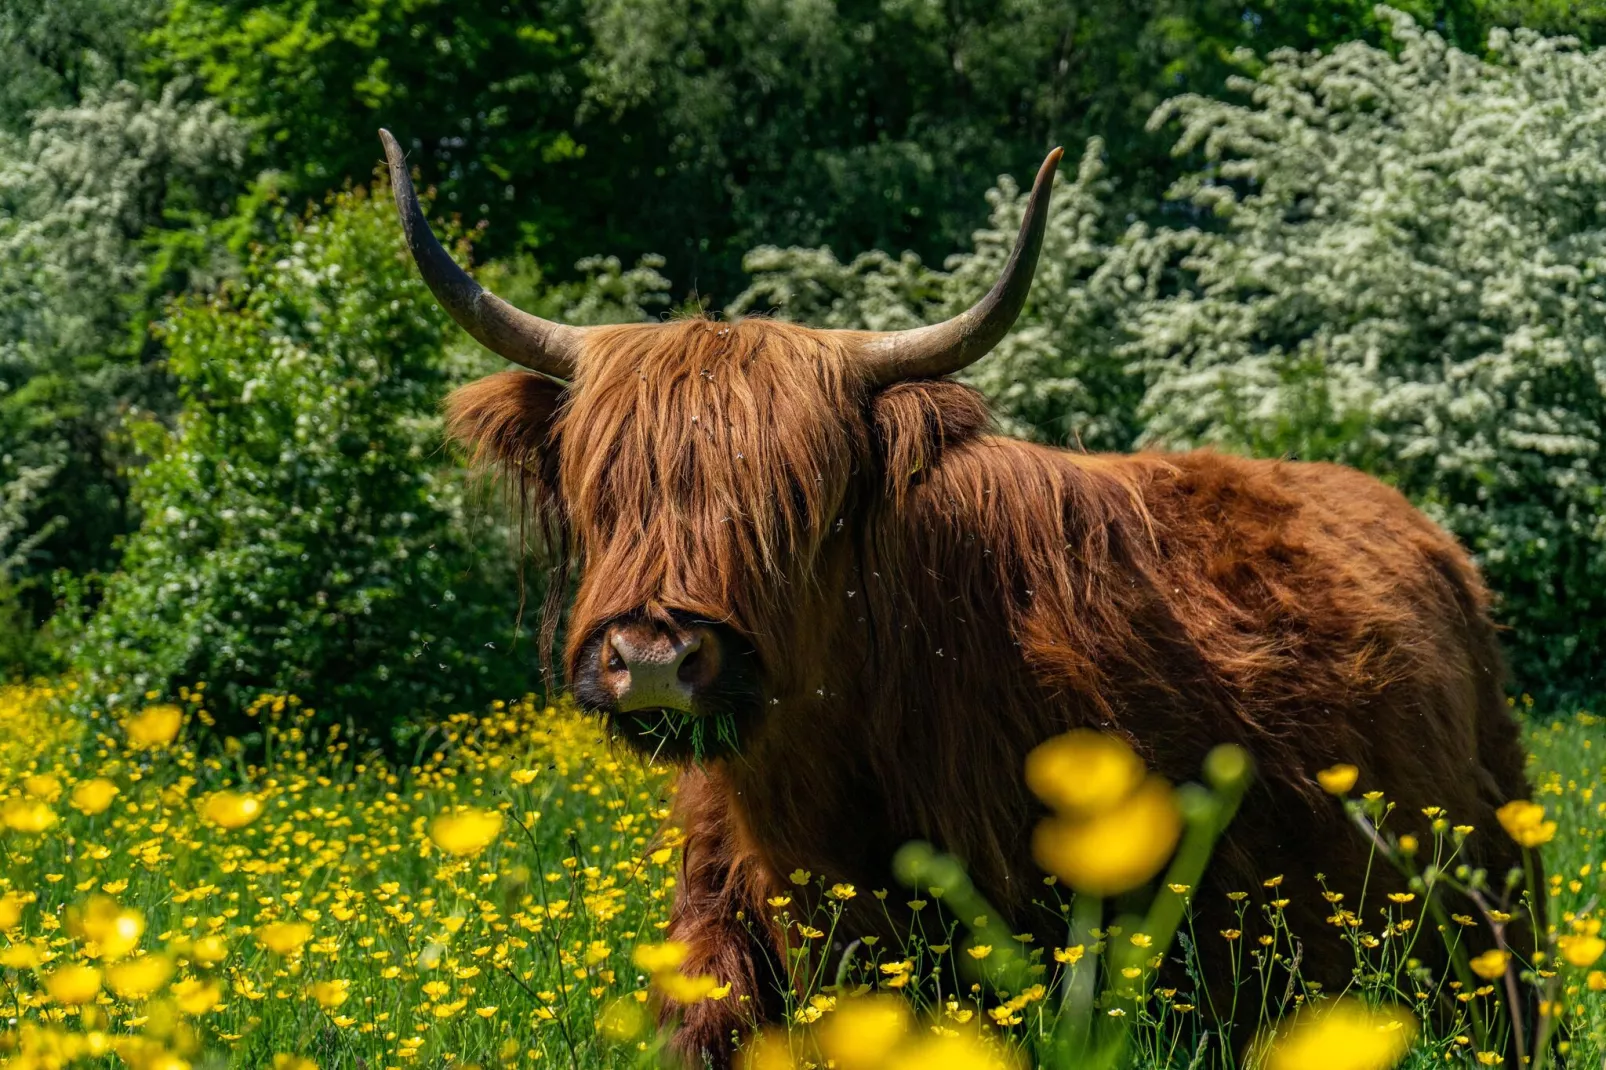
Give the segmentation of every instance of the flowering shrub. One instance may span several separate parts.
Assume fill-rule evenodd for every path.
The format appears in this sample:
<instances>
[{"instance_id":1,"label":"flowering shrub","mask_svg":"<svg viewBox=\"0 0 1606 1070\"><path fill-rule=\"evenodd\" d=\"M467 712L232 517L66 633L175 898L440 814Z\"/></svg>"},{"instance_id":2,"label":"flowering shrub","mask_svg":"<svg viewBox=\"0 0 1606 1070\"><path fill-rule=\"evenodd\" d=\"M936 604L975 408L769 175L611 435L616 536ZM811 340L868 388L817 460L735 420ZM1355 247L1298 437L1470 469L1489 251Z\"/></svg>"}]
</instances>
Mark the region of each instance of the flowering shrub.
<instances>
[{"instance_id":1,"label":"flowering shrub","mask_svg":"<svg viewBox=\"0 0 1606 1070\"><path fill-rule=\"evenodd\" d=\"M1135 222L1116 237L1104 215L1101 146L1090 145L1075 180L1063 183L1052 207L1037 283L1015 332L966 374L993 398L1009 428L1101 449L1197 445L1358 465L1397 485L1468 545L1497 593L1518 680L1564 692L1606 692L1606 324L1606 229L1599 214L1606 186L1606 55L1525 31L1492 33L1488 59L1461 53L1398 12L1388 14L1394 48L1344 43L1327 54L1275 53L1256 80L1235 81L1239 102L1184 95L1160 107L1152 123L1181 129L1175 150L1201 165L1171 190L1176 214L1195 225L1161 228ZM746 261L756 278L736 309L778 308L800 319L835 326L896 327L931 320L970 304L998 274L1025 201L1011 181L991 193L992 223L941 273L875 253L843 266L824 250L756 250Z\"/></svg>"}]
</instances>

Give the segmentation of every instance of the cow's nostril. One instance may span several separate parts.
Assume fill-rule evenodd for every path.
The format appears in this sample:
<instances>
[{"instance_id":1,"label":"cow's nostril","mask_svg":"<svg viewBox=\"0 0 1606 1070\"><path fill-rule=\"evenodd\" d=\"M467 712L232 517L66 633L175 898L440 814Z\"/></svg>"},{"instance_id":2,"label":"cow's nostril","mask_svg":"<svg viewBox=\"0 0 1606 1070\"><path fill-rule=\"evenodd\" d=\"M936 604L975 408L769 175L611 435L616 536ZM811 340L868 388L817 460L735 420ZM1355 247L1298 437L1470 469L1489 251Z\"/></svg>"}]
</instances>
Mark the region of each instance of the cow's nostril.
<instances>
[{"instance_id":1,"label":"cow's nostril","mask_svg":"<svg viewBox=\"0 0 1606 1070\"><path fill-rule=\"evenodd\" d=\"M704 689L712 686L720 672L721 664L721 652L718 638L711 630L704 628L697 632L682 657L676 674L679 681L695 690Z\"/></svg>"},{"instance_id":2,"label":"cow's nostril","mask_svg":"<svg viewBox=\"0 0 1606 1070\"><path fill-rule=\"evenodd\" d=\"M594 663L598 686L611 695L622 710L661 708L693 711L699 695L714 686L723 662L718 636L706 624L686 627L660 622L630 621L610 626L603 635Z\"/></svg>"}]
</instances>

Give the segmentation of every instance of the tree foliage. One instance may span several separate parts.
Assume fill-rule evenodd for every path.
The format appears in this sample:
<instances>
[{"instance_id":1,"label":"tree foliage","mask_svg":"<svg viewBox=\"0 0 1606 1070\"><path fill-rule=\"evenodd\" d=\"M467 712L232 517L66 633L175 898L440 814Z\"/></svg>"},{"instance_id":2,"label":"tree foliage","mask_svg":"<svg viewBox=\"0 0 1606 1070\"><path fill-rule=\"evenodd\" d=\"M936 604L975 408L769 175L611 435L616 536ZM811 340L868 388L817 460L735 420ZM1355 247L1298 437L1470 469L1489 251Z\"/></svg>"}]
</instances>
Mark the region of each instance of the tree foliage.
<instances>
[{"instance_id":1,"label":"tree foliage","mask_svg":"<svg viewBox=\"0 0 1606 1070\"><path fill-rule=\"evenodd\" d=\"M259 132L264 157L315 194L346 179L364 181L379 154L373 131L383 123L411 146L427 180L440 185L442 206L491 223L486 253L530 252L551 277L570 278L572 264L590 254L663 254L679 295L695 290L723 301L742 287L741 257L759 244L826 245L842 253L910 249L930 262L963 245L979 219L976 200L1000 172L1026 173L1052 144L1104 138L1126 211L1147 212L1175 170L1166 139L1145 128L1150 111L1176 92L1214 93L1277 47L1313 48L1381 34L1371 0L897 0L567 0L469 5L438 0L353 4L340 0L174 0L155 39L163 71L193 74ZM1522 19L1532 0L1492 7L1475 0L1411 0L1406 7L1466 47L1479 48L1491 19ZM1559 27L1593 27L1587 13L1549 16Z\"/></svg>"},{"instance_id":2,"label":"tree foliage","mask_svg":"<svg viewBox=\"0 0 1606 1070\"><path fill-rule=\"evenodd\" d=\"M237 710L260 688L317 696L325 714L382 737L412 716L522 692L530 681L511 644L518 599L496 541L476 545L462 519L462 478L442 452L438 410L451 373L444 344L450 324L423 287L400 242L389 197L358 189L287 225L279 241L258 247L239 281L212 299L192 298L179 303L161 332L184 405L172 430L152 420L137 427L136 440L151 459L134 477L133 498L144 517L85 632L76 661L91 694L108 695L208 680L220 710Z\"/></svg>"}]
</instances>

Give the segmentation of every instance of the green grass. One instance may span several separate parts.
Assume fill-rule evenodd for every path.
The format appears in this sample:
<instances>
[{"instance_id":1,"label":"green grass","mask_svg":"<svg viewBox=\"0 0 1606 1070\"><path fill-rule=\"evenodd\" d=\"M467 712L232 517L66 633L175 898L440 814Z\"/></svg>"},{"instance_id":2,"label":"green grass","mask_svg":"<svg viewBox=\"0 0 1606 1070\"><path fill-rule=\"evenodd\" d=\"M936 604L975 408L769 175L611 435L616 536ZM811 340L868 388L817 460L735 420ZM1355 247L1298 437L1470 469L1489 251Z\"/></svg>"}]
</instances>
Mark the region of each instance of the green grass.
<instances>
[{"instance_id":1,"label":"green grass","mask_svg":"<svg viewBox=\"0 0 1606 1070\"><path fill-rule=\"evenodd\" d=\"M21 912L0 943L0 1001L21 1024L0 1022L0 1060L44 1052L99 1065L160 1066L272 1066L276 1056L307 1058L321 1067L498 1066L620 1067L654 1064L659 1043L650 1026L655 984L685 984L636 965L636 949L661 943L676 882L678 833L663 828L671 798L668 771L609 749L594 724L566 711L523 703L443 725L440 749L418 766L401 770L349 752L339 736L313 735L293 699L262 705L266 753L253 764L238 747L209 740L201 697L187 697L183 732L171 743L133 749L118 730L101 737L60 716L48 688L0 690L0 814L0 900ZM1052 948L1020 957L1007 996L953 980L976 966L960 954L970 936L949 926L921 934L909 948L859 946L851 969L813 950L845 932L837 899L807 918L785 904L809 987L791 1002L793 1046L842 1016L847 996L863 978L896 987L901 961L912 976L938 966L948 980L939 998L929 983L908 985L940 1025L964 1033L996 1017L1021 1019L1008 1029L987 1028L1006 1048L1046 1052L1060 1004ZM1588 714L1530 722L1536 796L1560 828L1545 853L1552 918L1560 925L1599 913L1606 795L1602 782L1606 727ZM123 998L106 989L83 1007L62 1003L62 967L82 963L115 976L81 915L97 896L144 921L139 947L173 962L174 979L150 998ZM1191 1066L1200 1019L1172 1000L1133 1004L1130 1065ZM1606 993L1589 990L1586 971L1568 967L1559 979L1572 1065L1599 1065L1606 1048ZM504 815L499 834L482 850L449 856L430 838L433 819L464 807ZM205 818L212 793L227 786L261 800L260 816L239 828L222 828ZM119 792L104 812L86 814L72 804L78 784L106 778ZM1452 1038L1425 1035L1406 1066L1446 1066L1445 1052L1468 1052Z\"/></svg>"}]
</instances>

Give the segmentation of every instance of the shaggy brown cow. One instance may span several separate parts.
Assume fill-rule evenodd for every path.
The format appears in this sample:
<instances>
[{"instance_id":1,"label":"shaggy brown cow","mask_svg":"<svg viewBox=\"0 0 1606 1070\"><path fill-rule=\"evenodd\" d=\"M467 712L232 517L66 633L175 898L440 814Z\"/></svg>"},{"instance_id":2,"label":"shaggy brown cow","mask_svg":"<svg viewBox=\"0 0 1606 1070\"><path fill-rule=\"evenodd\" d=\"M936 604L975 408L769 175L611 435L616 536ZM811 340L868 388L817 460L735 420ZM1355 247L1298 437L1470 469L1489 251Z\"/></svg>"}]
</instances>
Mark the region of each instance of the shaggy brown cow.
<instances>
[{"instance_id":1,"label":"shaggy brown cow","mask_svg":"<svg viewBox=\"0 0 1606 1070\"><path fill-rule=\"evenodd\" d=\"M1195 453L1106 457L992 435L983 399L944 377L985 354L1014 320L1031 280L1059 151L1042 166L1006 274L976 308L949 322L898 334L813 330L761 318L574 329L524 314L478 288L443 252L424 223L399 148L385 135L397 203L420 271L443 304L476 339L532 371L506 371L462 389L450 400L450 430L487 460L512 468L580 571L564 655L573 692L630 745L685 762L677 796L686 856L669 936L691 945L689 967L733 983L733 997L685 1008L677 1044L725 1064L735 1036L777 1013L781 967L765 897L795 890L785 876L798 867L867 889L893 887L889 861L904 842L923 838L960 857L996 906L1046 944L1064 943L1063 915L1045 904L1028 842L1039 808L1022 783L1023 756L1037 743L1079 725L1117 734L1173 781L1194 778L1209 747L1235 741L1254 755L1260 777L1198 892L1200 934L1230 926L1225 890L1265 895L1261 881L1280 874L1290 927L1305 940L1302 974L1335 987L1349 979L1354 957L1330 925L1317 874L1357 903L1368 849L1314 773L1341 761L1361 768L1359 790L1382 789L1410 819L1432 805L1479 829L1465 856L1501 877L1519 859L1492 811L1525 791L1522 750L1501 689L1501 663L1484 589L1464 552L1393 489L1348 468ZM903 917L865 894L850 902L841 931L896 936ZM1206 944L1206 965L1221 983L1222 948ZM1373 865L1372 928L1383 874ZM1432 960L1432 937L1414 952Z\"/></svg>"}]
</instances>

